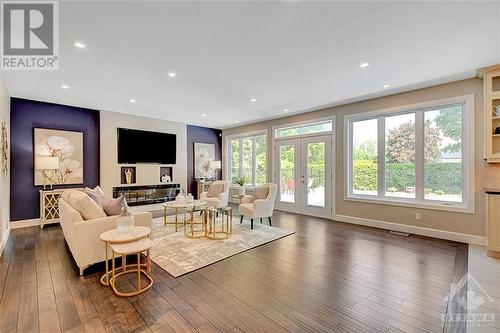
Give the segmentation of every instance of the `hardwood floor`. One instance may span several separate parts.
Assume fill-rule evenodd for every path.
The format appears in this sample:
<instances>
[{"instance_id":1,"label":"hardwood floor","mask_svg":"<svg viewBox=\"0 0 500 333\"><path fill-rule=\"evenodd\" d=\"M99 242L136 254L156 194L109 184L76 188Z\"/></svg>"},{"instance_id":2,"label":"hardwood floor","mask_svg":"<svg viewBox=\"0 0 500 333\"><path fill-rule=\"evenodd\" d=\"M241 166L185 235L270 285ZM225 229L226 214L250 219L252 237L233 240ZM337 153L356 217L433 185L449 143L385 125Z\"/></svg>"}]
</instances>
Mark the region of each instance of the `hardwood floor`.
<instances>
[{"instance_id":1,"label":"hardwood floor","mask_svg":"<svg viewBox=\"0 0 500 333\"><path fill-rule=\"evenodd\" d=\"M0 262L0 332L232 332L427 332L464 331L462 327L445 326L442 319L453 300L447 301L451 282L467 272L467 245L416 236L404 237L390 234L386 231L293 214L276 212L272 225L295 230L296 234L248 251L175 279L157 266L153 266L154 287L146 293L128 299L115 296L110 288L104 288L97 282L103 270L103 264L96 265L80 278L59 226L47 227L43 231L36 227L12 230ZM126 290L135 286L133 277L120 279L120 287Z\"/></svg>"}]
</instances>

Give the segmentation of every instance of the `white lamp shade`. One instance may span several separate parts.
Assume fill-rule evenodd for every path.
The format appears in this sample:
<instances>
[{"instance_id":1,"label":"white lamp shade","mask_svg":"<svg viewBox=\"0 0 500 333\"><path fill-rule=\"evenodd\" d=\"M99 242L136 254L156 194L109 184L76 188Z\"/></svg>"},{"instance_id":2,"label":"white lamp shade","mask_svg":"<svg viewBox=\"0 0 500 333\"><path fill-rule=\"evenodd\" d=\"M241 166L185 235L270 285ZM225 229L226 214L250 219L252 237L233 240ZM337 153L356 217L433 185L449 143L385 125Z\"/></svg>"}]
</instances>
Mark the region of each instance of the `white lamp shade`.
<instances>
[{"instance_id":1,"label":"white lamp shade","mask_svg":"<svg viewBox=\"0 0 500 333\"><path fill-rule=\"evenodd\" d=\"M37 170L52 170L59 169L59 164L60 160L59 157L47 156L36 156L35 161L35 166Z\"/></svg>"},{"instance_id":2,"label":"white lamp shade","mask_svg":"<svg viewBox=\"0 0 500 333\"><path fill-rule=\"evenodd\" d=\"M213 169L221 169L221 161L210 161L210 168Z\"/></svg>"}]
</instances>

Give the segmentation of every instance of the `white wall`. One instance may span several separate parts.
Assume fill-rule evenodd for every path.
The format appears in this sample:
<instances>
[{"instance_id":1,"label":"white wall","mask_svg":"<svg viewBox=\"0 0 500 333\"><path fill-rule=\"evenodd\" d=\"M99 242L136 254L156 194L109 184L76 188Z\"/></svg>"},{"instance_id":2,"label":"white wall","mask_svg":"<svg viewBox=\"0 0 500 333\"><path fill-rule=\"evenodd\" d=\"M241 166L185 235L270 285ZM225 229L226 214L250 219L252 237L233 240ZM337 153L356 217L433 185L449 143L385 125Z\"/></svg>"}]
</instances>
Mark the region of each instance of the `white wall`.
<instances>
[{"instance_id":1,"label":"white wall","mask_svg":"<svg viewBox=\"0 0 500 333\"><path fill-rule=\"evenodd\" d=\"M0 173L0 254L1 254L9 233L8 227L10 220L10 159L9 161L9 174L6 176ZM10 150L10 98L3 81L0 78L0 121L6 121L8 132L8 145ZM10 152L9 154L9 160L10 158Z\"/></svg>"},{"instance_id":2,"label":"white wall","mask_svg":"<svg viewBox=\"0 0 500 333\"><path fill-rule=\"evenodd\" d=\"M173 182L180 183L182 188L186 189L187 179L187 125L183 123L169 121L150 118L107 111L100 111L100 184L104 192L108 195L112 195L112 188L121 185L120 167L124 165L117 164L117 128L127 128L160 132L177 134L177 152L176 163L173 167ZM136 165L136 185L151 185L160 183L160 165L142 164ZM169 147L157 147L157 149L163 149L168 150Z\"/></svg>"}]
</instances>

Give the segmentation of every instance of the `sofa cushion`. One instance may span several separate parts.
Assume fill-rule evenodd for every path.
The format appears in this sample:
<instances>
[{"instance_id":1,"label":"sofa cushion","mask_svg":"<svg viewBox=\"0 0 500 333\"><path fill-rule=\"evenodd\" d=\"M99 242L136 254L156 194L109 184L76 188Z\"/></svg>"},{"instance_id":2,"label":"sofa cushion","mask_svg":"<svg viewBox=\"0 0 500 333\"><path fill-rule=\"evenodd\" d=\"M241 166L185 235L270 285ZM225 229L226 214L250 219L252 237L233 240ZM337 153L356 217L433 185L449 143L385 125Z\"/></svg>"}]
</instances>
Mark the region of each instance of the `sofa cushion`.
<instances>
[{"instance_id":1,"label":"sofa cushion","mask_svg":"<svg viewBox=\"0 0 500 333\"><path fill-rule=\"evenodd\" d=\"M209 188L208 189L207 197L218 197L218 196L223 190L224 185L222 184L210 184Z\"/></svg>"},{"instance_id":2,"label":"sofa cushion","mask_svg":"<svg viewBox=\"0 0 500 333\"><path fill-rule=\"evenodd\" d=\"M103 210L97 203L97 202L90 198L87 194L82 191L74 190L68 190L63 193L63 199L67 201L73 208L79 212L84 220L96 219L97 218L106 217L106 214Z\"/></svg>"},{"instance_id":3,"label":"sofa cushion","mask_svg":"<svg viewBox=\"0 0 500 333\"><path fill-rule=\"evenodd\" d=\"M259 187L254 190L254 195L255 199L266 199L269 193L269 188L267 187Z\"/></svg>"},{"instance_id":4,"label":"sofa cushion","mask_svg":"<svg viewBox=\"0 0 500 333\"><path fill-rule=\"evenodd\" d=\"M109 216L118 215L122 213L122 208L127 205L124 195L121 196L115 199L104 196L101 196L101 201L104 212Z\"/></svg>"}]
</instances>

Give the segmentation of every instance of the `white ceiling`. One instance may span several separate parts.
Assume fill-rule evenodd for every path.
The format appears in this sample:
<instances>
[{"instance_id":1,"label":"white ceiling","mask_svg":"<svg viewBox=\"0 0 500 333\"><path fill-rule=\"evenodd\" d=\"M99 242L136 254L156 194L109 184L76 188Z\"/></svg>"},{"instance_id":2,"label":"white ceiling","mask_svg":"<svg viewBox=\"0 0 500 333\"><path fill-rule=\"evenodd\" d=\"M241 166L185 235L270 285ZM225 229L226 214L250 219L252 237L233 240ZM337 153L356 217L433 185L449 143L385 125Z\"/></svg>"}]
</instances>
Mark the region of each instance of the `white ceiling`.
<instances>
[{"instance_id":1,"label":"white ceiling","mask_svg":"<svg viewBox=\"0 0 500 333\"><path fill-rule=\"evenodd\" d=\"M4 71L2 75L12 96L141 115L213 127L229 127L356 100L473 76L475 69L500 62L500 2L321 2L299 1L267 2L62 2L60 6L60 69L56 71ZM86 49L74 48L73 41L86 43ZM363 61L371 64L366 70L359 67ZM178 73L176 78L167 77L169 70ZM70 89L61 89L62 84L70 85ZM390 89L383 89L383 84L390 84ZM131 97L138 102L129 103Z\"/></svg>"}]
</instances>

